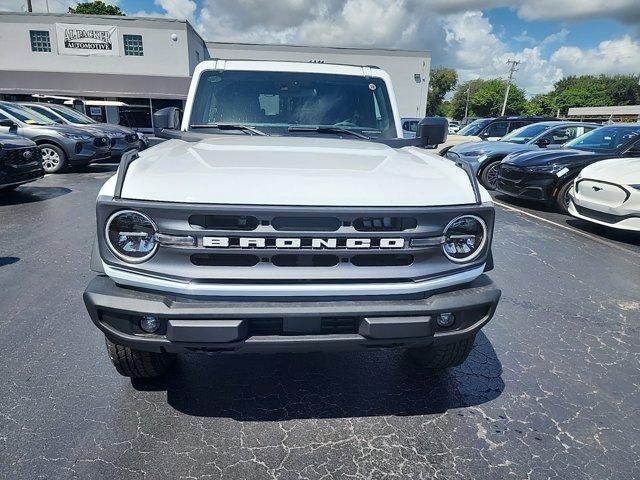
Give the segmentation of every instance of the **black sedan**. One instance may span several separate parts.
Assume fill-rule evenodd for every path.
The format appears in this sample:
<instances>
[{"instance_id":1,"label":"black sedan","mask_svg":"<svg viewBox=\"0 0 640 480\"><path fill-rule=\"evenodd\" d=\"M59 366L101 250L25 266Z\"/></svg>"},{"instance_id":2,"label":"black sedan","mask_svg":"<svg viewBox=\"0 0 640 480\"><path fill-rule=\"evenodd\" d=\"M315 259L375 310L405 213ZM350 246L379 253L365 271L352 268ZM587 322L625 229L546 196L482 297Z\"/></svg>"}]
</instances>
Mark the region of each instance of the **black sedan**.
<instances>
[{"instance_id":1,"label":"black sedan","mask_svg":"<svg viewBox=\"0 0 640 480\"><path fill-rule=\"evenodd\" d=\"M0 191L12 190L23 184L42 178L44 174L42 166L41 153L38 147L33 141L15 134L0 134Z\"/></svg>"},{"instance_id":2,"label":"black sedan","mask_svg":"<svg viewBox=\"0 0 640 480\"><path fill-rule=\"evenodd\" d=\"M600 160L619 157L640 157L640 123L635 124L621 124L604 126L591 131L567 143L561 149L547 150L540 150L509 154L503 160L498 168L497 191L510 196L546 203L555 206L563 213L567 213L569 197L568 193L576 176L586 166Z\"/></svg>"}]
</instances>

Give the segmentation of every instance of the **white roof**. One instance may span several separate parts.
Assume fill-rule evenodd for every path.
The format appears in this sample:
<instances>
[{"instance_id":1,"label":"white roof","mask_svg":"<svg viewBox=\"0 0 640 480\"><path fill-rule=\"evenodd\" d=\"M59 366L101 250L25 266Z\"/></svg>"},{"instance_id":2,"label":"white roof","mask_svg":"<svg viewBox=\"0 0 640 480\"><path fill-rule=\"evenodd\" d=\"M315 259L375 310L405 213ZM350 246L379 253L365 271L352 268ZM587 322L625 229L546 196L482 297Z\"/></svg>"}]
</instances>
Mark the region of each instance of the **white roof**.
<instances>
[{"instance_id":1,"label":"white roof","mask_svg":"<svg viewBox=\"0 0 640 480\"><path fill-rule=\"evenodd\" d=\"M379 77L386 77L385 72L377 67L306 62L254 60L227 60L220 59L204 61L198 64L197 70L237 70L258 71L316 73L335 74L360 76L364 75Z\"/></svg>"},{"instance_id":2,"label":"white roof","mask_svg":"<svg viewBox=\"0 0 640 480\"><path fill-rule=\"evenodd\" d=\"M568 116L583 116L596 115L601 116L608 115L640 115L640 105L626 105L624 106L613 106L591 107L577 107L569 108L568 112Z\"/></svg>"}]
</instances>

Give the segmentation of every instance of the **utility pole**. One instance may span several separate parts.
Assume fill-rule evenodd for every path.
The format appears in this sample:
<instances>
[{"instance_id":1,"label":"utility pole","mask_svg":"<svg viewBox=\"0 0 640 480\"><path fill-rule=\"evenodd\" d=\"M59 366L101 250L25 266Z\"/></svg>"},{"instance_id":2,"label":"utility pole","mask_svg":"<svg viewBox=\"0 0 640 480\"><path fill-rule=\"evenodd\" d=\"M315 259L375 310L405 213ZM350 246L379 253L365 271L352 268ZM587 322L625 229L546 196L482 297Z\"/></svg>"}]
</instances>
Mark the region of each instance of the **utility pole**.
<instances>
[{"instance_id":1,"label":"utility pole","mask_svg":"<svg viewBox=\"0 0 640 480\"><path fill-rule=\"evenodd\" d=\"M27 0L27 8L28 12L33 12L32 5L32 0Z\"/></svg>"},{"instance_id":2,"label":"utility pole","mask_svg":"<svg viewBox=\"0 0 640 480\"><path fill-rule=\"evenodd\" d=\"M466 120L468 115L468 109L470 97L470 84L466 92L466 100L465 109L464 120Z\"/></svg>"},{"instance_id":3,"label":"utility pole","mask_svg":"<svg viewBox=\"0 0 640 480\"><path fill-rule=\"evenodd\" d=\"M505 116L506 107L511 84L513 76L516 70L517 65L522 62L514 60L508 60L506 64L510 64L510 71L506 90L501 112L501 116Z\"/></svg>"}]
</instances>

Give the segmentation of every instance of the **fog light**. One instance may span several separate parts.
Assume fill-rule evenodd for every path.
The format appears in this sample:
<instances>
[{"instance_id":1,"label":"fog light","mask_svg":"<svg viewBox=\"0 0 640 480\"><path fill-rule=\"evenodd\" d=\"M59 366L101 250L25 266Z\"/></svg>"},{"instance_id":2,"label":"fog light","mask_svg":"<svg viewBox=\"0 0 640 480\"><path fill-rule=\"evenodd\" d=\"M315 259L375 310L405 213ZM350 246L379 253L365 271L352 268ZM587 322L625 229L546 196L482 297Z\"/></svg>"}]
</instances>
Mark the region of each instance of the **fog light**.
<instances>
[{"instance_id":1,"label":"fog light","mask_svg":"<svg viewBox=\"0 0 640 480\"><path fill-rule=\"evenodd\" d=\"M152 333L158 330L160 323L156 317L152 316L144 316L140 321L140 328L144 331L148 333Z\"/></svg>"},{"instance_id":2,"label":"fog light","mask_svg":"<svg viewBox=\"0 0 640 480\"><path fill-rule=\"evenodd\" d=\"M443 328L448 328L452 326L455 322L455 316L453 313L449 312L443 312L445 313L440 313L437 317L437 325Z\"/></svg>"}]
</instances>

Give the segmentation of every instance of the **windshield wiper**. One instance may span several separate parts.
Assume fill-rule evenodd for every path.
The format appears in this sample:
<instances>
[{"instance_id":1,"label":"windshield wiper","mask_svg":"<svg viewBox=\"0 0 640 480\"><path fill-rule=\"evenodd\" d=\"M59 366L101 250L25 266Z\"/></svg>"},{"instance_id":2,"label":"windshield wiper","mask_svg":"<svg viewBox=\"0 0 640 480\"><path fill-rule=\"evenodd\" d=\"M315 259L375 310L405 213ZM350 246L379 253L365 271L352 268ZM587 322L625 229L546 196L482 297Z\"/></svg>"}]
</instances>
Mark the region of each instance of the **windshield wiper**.
<instances>
[{"instance_id":1,"label":"windshield wiper","mask_svg":"<svg viewBox=\"0 0 640 480\"><path fill-rule=\"evenodd\" d=\"M239 124L221 123L210 123L205 124L194 124L190 125L190 128L215 128L221 130L238 130L257 135L262 136L268 136L268 134L251 126Z\"/></svg>"},{"instance_id":2,"label":"windshield wiper","mask_svg":"<svg viewBox=\"0 0 640 480\"><path fill-rule=\"evenodd\" d=\"M325 133L348 134L363 139L369 140L370 137L354 131L338 127L320 126L290 126L288 129L289 132L310 132Z\"/></svg>"}]
</instances>

